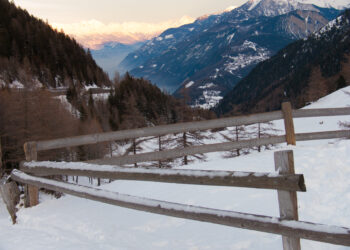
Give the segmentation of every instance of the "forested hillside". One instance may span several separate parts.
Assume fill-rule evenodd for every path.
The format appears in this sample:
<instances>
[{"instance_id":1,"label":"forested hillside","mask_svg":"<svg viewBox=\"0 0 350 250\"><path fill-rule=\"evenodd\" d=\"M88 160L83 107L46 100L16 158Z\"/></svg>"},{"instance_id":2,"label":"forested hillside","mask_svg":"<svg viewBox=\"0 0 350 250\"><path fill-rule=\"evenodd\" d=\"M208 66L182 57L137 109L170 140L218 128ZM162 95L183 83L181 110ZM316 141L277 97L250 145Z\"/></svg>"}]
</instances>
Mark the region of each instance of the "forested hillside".
<instances>
[{"instance_id":1,"label":"forested hillside","mask_svg":"<svg viewBox=\"0 0 350 250\"><path fill-rule=\"evenodd\" d=\"M350 84L350 10L346 10L343 15L332 21L318 32L309 37L307 40L300 40L290 45L283 49L274 57L261 63L246 77L228 94L224 98L216 109L216 112L220 114L237 113L243 113L275 110L279 109L282 101L287 99L291 101L295 108L299 108L310 102L314 101L321 97Z\"/></svg>"},{"instance_id":2,"label":"forested hillside","mask_svg":"<svg viewBox=\"0 0 350 250\"><path fill-rule=\"evenodd\" d=\"M68 89L66 98L71 105L64 105L49 92L44 89L30 90L24 89L20 91L8 88L0 90L0 144L2 148L2 158L3 166L0 170L0 177L4 172L8 172L17 167L20 161L24 160L23 144L28 141L43 140L66 137L117 130L128 129L195 120L208 119L215 117L214 112L198 109L193 109L171 96L163 93L160 89L144 79L136 79L127 74L124 78L112 85L111 94L103 94L102 98L94 95L91 91L87 92L72 86ZM39 156L41 160L46 159L71 161L101 158L110 151L107 145L103 144L59 150L52 152L45 152Z\"/></svg>"},{"instance_id":3,"label":"forested hillside","mask_svg":"<svg viewBox=\"0 0 350 250\"><path fill-rule=\"evenodd\" d=\"M182 101L177 100L173 97L164 93L156 86L146 80L132 77L127 73L124 77L113 86L107 100L99 99L95 100L92 93L82 95L78 93L74 88L70 88L67 93L67 99L79 112L81 121L95 120L102 126L104 131L127 129L182 122L203 119L208 119L214 117L214 113L210 111L199 109L193 109L188 106Z\"/></svg>"},{"instance_id":4,"label":"forested hillside","mask_svg":"<svg viewBox=\"0 0 350 250\"><path fill-rule=\"evenodd\" d=\"M15 6L15 4L6 0L0 0L0 86L8 85L17 80L22 84L31 87L35 85L53 88L72 85L90 85L95 84L99 86L109 85L110 81L102 69L97 66L89 51L86 52L76 41L63 33L52 29L50 25L30 15L27 11Z\"/></svg>"}]
</instances>

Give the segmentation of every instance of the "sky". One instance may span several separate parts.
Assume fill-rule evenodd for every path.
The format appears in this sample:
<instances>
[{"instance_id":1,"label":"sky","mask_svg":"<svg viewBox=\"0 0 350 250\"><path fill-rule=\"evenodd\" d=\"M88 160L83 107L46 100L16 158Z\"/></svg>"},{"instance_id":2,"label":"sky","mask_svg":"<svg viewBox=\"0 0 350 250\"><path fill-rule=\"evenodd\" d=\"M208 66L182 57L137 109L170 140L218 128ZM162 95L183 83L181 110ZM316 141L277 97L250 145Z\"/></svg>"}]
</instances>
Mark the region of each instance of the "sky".
<instances>
[{"instance_id":1,"label":"sky","mask_svg":"<svg viewBox=\"0 0 350 250\"><path fill-rule=\"evenodd\" d=\"M138 0L43 0L13 0L16 4L35 16L47 21L55 28L59 30L63 29L66 33L75 37L84 47L97 48L104 42L115 41L126 43L131 43L148 39L158 35L167 28L180 26L192 22L197 18L204 15L221 12L228 8L236 7L241 5L248 0L178 0L174 1L154 0L148 0L146 1Z\"/></svg>"}]
</instances>

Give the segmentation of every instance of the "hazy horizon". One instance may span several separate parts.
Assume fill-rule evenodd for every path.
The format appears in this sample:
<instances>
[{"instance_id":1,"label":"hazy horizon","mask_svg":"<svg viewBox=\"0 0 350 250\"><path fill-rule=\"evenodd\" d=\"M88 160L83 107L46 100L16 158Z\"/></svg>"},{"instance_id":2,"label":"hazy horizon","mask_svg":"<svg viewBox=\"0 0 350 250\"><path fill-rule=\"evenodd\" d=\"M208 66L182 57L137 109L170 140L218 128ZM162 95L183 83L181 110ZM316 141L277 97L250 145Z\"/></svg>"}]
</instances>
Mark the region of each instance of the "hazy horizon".
<instances>
[{"instance_id":1,"label":"hazy horizon","mask_svg":"<svg viewBox=\"0 0 350 250\"><path fill-rule=\"evenodd\" d=\"M76 38L83 46L91 48L97 48L99 44L112 41L127 43L131 43L146 40L156 36L166 29L173 27L177 27L192 22L197 18L204 15L213 13L222 12L226 9L243 4L247 0L220 0L216 1L208 0L180 0L172 2L168 2L157 0L151 0L146 2L133 0L123 0L115 1L111 0L89 1L89 4L82 0L69 1L67 0L15 0L14 3L22 8L27 9L30 14L47 21L54 27Z\"/></svg>"}]
</instances>

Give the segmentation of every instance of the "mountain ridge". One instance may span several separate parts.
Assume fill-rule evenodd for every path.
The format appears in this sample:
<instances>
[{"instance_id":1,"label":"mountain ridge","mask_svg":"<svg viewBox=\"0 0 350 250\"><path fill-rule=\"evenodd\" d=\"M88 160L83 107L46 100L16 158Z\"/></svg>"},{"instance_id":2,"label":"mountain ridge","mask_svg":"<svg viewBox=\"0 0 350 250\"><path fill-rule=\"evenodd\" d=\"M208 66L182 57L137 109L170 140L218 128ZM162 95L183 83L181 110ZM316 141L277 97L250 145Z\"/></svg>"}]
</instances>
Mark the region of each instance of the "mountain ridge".
<instances>
[{"instance_id":1,"label":"mountain ridge","mask_svg":"<svg viewBox=\"0 0 350 250\"><path fill-rule=\"evenodd\" d=\"M253 69L249 75L240 81L234 89L226 95L215 110L219 114L225 114L257 112L276 110L280 108L280 103L286 99L290 100L295 108L299 108L338 89L350 84L350 10L346 10L343 15L332 21L318 32L315 33L305 40L300 40L293 43L281 50L274 56L263 62Z\"/></svg>"},{"instance_id":2,"label":"mountain ridge","mask_svg":"<svg viewBox=\"0 0 350 250\"><path fill-rule=\"evenodd\" d=\"M322 27L339 14L338 10L320 8L309 4L283 5L278 9L275 1L269 0L262 0L252 8L249 2L229 12L218 15L210 16L179 28L167 30L158 37L154 38L138 50L128 55L121 64L130 69L130 73L138 77L143 77L150 80L158 86L179 97L183 96L183 92L187 92L189 104L209 108L215 104L211 101L220 98L226 93L259 62L269 57L294 40L303 38ZM233 72L231 65L244 60L250 63ZM266 4L273 2L272 12L266 11ZM291 18L289 14L293 8L301 13L294 13ZM190 87L184 88L191 82L195 82ZM279 44L276 48L268 44ZM245 48L245 53L240 50ZM285 20L290 17L289 22ZM305 30L304 24L308 27ZM213 103L208 106L208 102Z\"/></svg>"}]
</instances>

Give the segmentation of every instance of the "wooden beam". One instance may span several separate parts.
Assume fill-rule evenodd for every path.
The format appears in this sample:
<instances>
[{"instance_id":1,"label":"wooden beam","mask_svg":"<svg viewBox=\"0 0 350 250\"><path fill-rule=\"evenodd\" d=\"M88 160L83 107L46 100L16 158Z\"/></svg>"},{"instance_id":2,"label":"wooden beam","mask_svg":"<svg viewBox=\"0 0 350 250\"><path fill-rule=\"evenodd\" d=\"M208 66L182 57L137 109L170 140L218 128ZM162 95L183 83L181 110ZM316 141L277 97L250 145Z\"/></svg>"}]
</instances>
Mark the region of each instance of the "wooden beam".
<instances>
[{"instance_id":1,"label":"wooden beam","mask_svg":"<svg viewBox=\"0 0 350 250\"><path fill-rule=\"evenodd\" d=\"M29 163L23 162L20 169L26 173L38 176L64 175L77 176L84 176L97 178L129 180L148 181L188 184L205 185L228 186L254 188L271 189L302 191L306 191L303 175L287 174L283 174L279 175L270 173L259 173L231 171L215 171L193 170L158 169L125 168L109 166L98 166L90 164L57 162L58 163L48 162L41 162Z\"/></svg>"},{"instance_id":2,"label":"wooden beam","mask_svg":"<svg viewBox=\"0 0 350 250\"><path fill-rule=\"evenodd\" d=\"M36 206L39 202L39 191L37 187L35 186L25 185L24 189L25 195L25 207L29 207ZM35 142L29 142L24 144L24 149L26 160L27 161L31 162L32 161L37 161L37 143Z\"/></svg>"},{"instance_id":3,"label":"wooden beam","mask_svg":"<svg viewBox=\"0 0 350 250\"><path fill-rule=\"evenodd\" d=\"M295 191L282 191L278 190L278 197L280 214L280 218L286 220L291 220L298 221L298 210L297 195ZM292 149L291 150L283 151L275 152L274 155L275 166L275 170L282 174L295 174L294 165L294 158ZM288 237L282 236L283 244L283 250L300 250L301 248L300 243L300 239L295 237Z\"/></svg>"},{"instance_id":4,"label":"wooden beam","mask_svg":"<svg viewBox=\"0 0 350 250\"><path fill-rule=\"evenodd\" d=\"M285 102L283 103L282 104L282 110L284 118L285 131L286 135L286 140L288 145L296 145L296 140L295 135L294 124L293 120L291 103L289 102Z\"/></svg>"},{"instance_id":5,"label":"wooden beam","mask_svg":"<svg viewBox=\"0 0 350 250\"><path fill-rule=\"evenodd\" d=\"M335 116L350 115L350 108L348 107L344 108L337 108L317 109L303 109L293 110L292 113L293 117L296 118L312 117L329 116Z\"/></svg>"},{"instance_id":6,"label":"wooden beam","mask_svg":"<svg viewBox=\"0 0 350 250\"><path fill-rule=\"evenodd\" d=\"M229 127L234 126L247 125L257 123L261 123L284 118L282 111L274 111L276 112L263 113L250 115L216 119L205 121L181 123L175 124L129 130L95 134L64 138L52 140L41 141L37 142L37 149L38 151L86 145L110 141L130 139L152 136L160 136L168 134L189 132L193 131ZM309 109L295 110L291 111L294 118L307 117L327 116L350 115L350 108L336 108L334 109Z\"/></svg>"},{"instance_id":7,"label":"wooden beam","mask_svg":"<svg viewBox=\"0 0 350 250\"><path fill-rule=\"evenodd\" d=\"M270 233L291 237L296 237L301 238L334 244L350 246L350 229L341 227L332 226L296 221L287 221L274 217L255 215L222 210L212 209L181 204L161 201L122 194L105 190L65 183L28 175L18 170L13 170L11 177L14 181L20 182L51 190L105 203L127 208L148 212L164 215L217 224Z\"/></svg>"},{"instance_id":8,"label":"wooden beam","mask_svg":"<svg viewBox=\"0 0 350 250\"><path fill-rule=\"evenodd\" d=\"M191 155L207 153L213 152L228 151L236 149L247 148L255 147L264 145L281 143L286 141L286 136L271 136L273 137L264 138L221 143L187 147L178 149L159 151L158 152L144 153L136 155L130 155L117 157L113 157L95 160L88 161L87 163L102 165L122 165L138 163L138 162L157 161L178 158L182 157L186 155ZM295 137L296 141L318 140L325 139L343 138L350 137L350 130L343 130L339 131L331 131L311 133L306 133L296 134Z\"/></svg>"},{"instance_id":9,"label":"wooden beam","mask_svg":"<svg viewBox=\"0 0 350 250\"><path fill-rule=\"evenodd\" d=\"M140 162L157 161L178 158L188 155L202 154L205 153L227 151L244 148L250 148L263 145L274 144L285 142L285 136L272 136L274 137L255 139L238 141L222 143L210 144L206 145L194 146L183 148L168 150L154 152L148 153L144 153L136 155L131 155L116 157L107 158L95 160L87 161L87 163L102 165L120 165L132 164Z\"/></svg>"},{"instance_id":10,"label":"wooden beam","mask_svg":"<svg viewBox=\"0 0 350 250\"><path fill-rule=\"evenodd\" d=\"M1 136L0 138L0 178L1 178L4 172L3 166L2 163L2 149Z\"/></svg>"},{"instance_id":11,"label":"wooden beam","mask_svg":"<svg viewBox=\"0 0 350 250\"><path fill-rule=\"evenodd\" d=\"M39 151L62 148L93 144L104 142L138 138L152 136L160 136L170 134L187 132L220 128L250 124L267 122L273 120L282 119L283 117L281 111L275 111L273 112L256 114L252 115L241 116L217 119L203 121L193 122L181 123L136 129L103 133L78 136L37 142L37 150Z\"/></svg>"},{"instance_id":12,"label":"wooden beam","mask_svg":"<svg viewBox=\"0 0 350 250\"><path fill-rule=\"evenodd\" d=\"M328 131L322 132L304 133L296 134L296 140L299 141L305 141L318 140L329 139L346 138L350 138L350 130L340 130L338 131Z\"/></svg>"}]
</instances>

